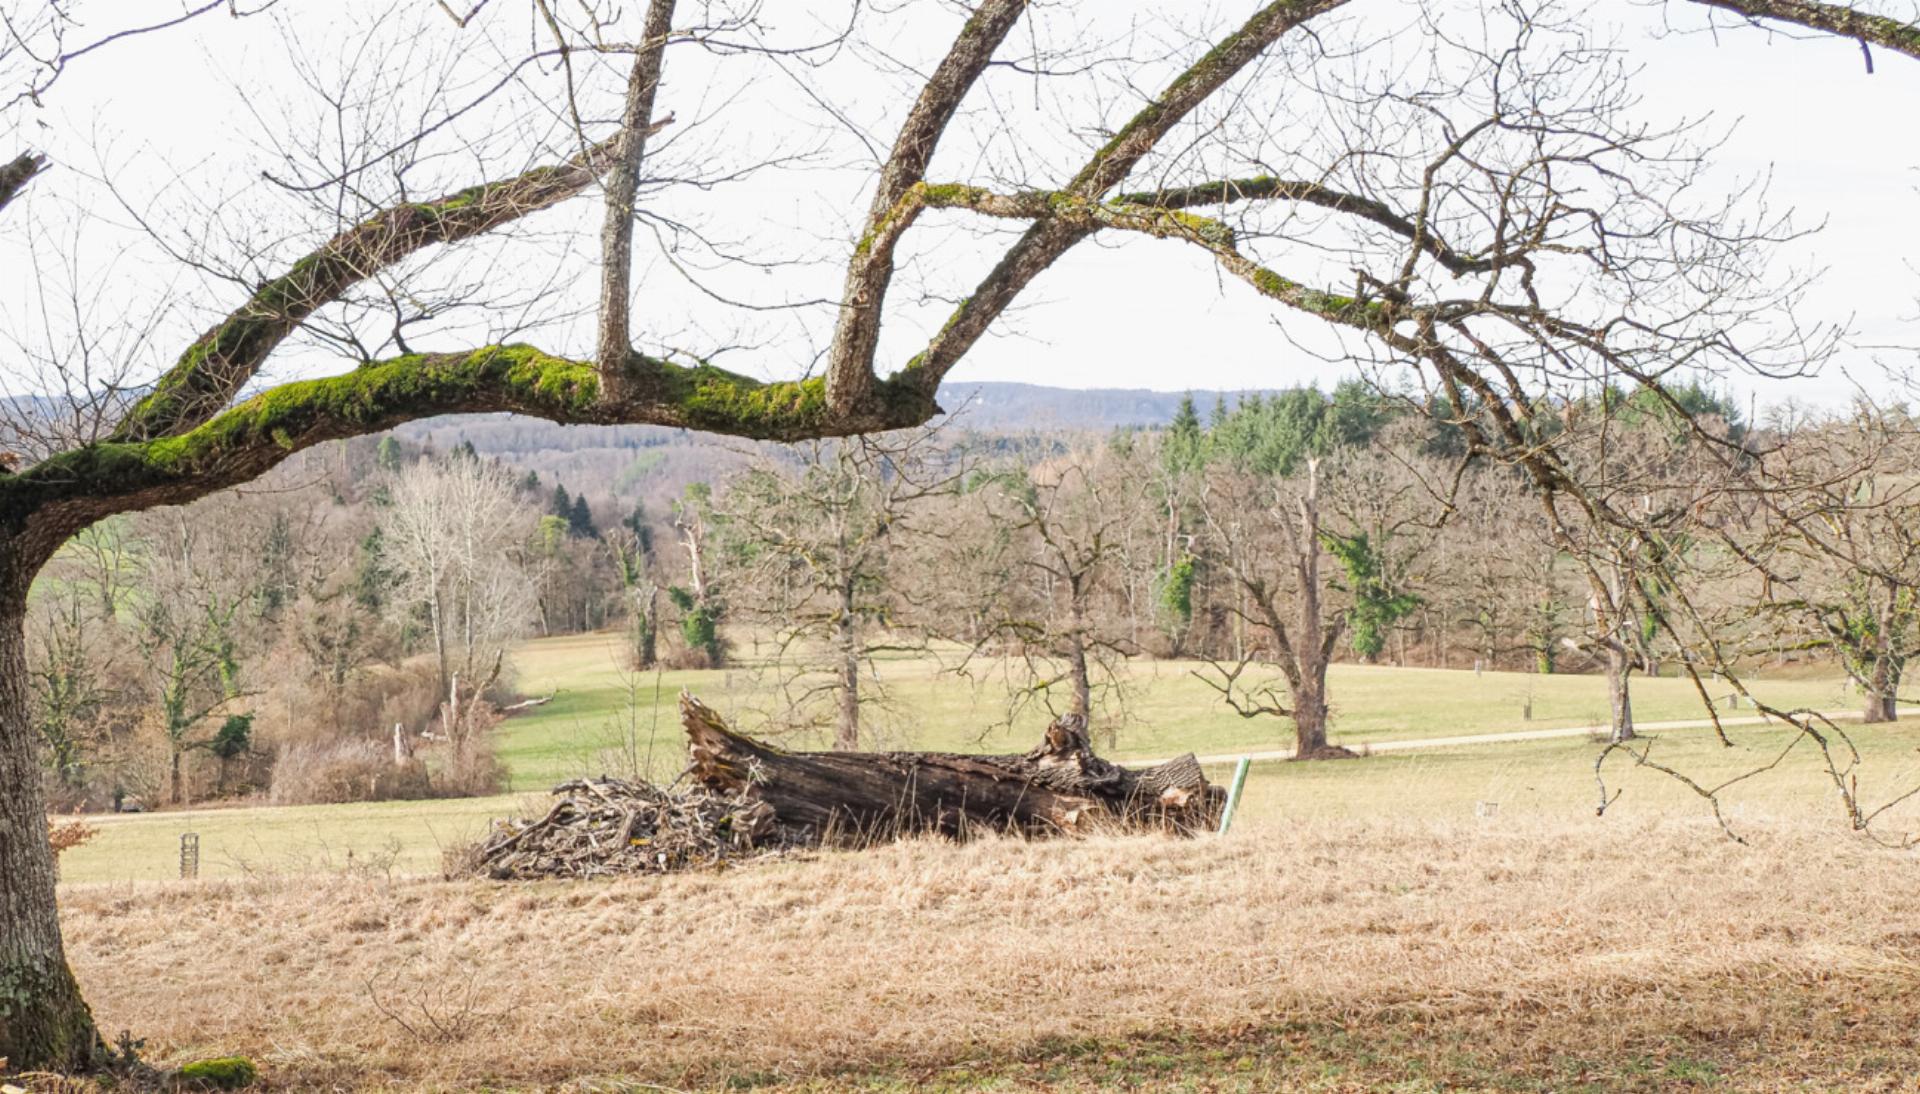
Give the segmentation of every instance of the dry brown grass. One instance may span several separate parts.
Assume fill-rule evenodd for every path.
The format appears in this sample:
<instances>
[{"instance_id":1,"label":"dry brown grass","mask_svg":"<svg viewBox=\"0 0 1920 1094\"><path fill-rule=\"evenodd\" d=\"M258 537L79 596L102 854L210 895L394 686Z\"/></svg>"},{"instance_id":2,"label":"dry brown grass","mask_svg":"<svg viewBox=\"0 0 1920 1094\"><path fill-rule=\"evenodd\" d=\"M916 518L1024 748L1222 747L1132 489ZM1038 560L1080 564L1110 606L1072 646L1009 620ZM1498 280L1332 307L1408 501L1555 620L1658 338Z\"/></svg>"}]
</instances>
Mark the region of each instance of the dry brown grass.
<instances>
[{"instance_id":1,"label":"dry brown grass","mask_svg":"<svg viewBox=\"0 0 1920 1094\"><path fill-rule=\"evenodd\" d=\"M343 875L276 881L73 889L65 916L78 972L106 1029L133 1028L159 1059L250 1053L280 1089L469 1088L644 1080L677 1088L740 1083L818 1089L1007 1086L1088 1089L1122 1081L1153 1089L1510 1085L1552 1090L1717 1081L1741 1090L1785 1086L1904 1089L1920 1059L1920 862L1816 828L1760 825L1747 848L1717 839L1707 822L1506 826L1375 821L1243 828L1227 839L903 845L731 873L588 883L444 883Z\"/></svg>"}]
</instances>

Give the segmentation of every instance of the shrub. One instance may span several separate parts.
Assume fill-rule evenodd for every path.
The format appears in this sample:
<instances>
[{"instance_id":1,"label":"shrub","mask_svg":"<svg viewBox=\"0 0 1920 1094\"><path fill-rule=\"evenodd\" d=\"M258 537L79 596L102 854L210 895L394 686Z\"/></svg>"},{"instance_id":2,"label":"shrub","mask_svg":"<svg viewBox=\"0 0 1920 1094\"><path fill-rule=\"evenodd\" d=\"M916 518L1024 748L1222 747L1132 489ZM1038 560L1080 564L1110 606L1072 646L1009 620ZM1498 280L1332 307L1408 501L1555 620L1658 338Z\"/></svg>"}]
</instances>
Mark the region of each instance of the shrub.
<instances>
[{"instance_id":1,"label":"shrub","mask_svg":"<svg viewBox=\"0 0 1920 1094\"><path fill-rule=\"evenodd\" d=\"M65 851L84 844L99 834L98 829L82 821L53 823L49 831L49 843L56 858Z\"/></svg>"},{"instance_id":2,"label":"shrub","mask_svg":"<svg viewBox=\"0 0 1920 1094\"><path fill-rule=\"evenodd\" d=\"M275 765L270 795L273 805L332 804L385 800L411 800L432 797L426 766L417 758L408 758L404 763L395 764L391 744L353 738L339 740L296 743L283 748Z\"/></svg>"}]
</instances>

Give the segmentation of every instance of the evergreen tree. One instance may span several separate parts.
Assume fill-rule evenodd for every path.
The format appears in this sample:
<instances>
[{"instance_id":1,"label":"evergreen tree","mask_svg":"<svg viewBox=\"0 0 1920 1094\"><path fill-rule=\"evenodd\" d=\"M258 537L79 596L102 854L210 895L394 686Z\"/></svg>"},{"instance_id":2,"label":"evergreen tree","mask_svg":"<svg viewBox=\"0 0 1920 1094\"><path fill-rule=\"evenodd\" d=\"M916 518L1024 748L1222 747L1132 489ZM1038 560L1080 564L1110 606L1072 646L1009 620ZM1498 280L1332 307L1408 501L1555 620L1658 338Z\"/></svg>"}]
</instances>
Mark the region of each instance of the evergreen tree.
<instances>
[{"instance_id":1,"label":"evergreen tree","mask_svg":"<svg viewBox=\"0 0 1920 1094\"><path fill-rule=\"evenodd\" d=\"M636 501L632 510L621 524L634 534L642 557L650 559L654 552L653 529L647 518L643 502Z\"/></svg>"},{"instance_id":2,"label":"evergreen tree","mask_svg":"<svg viewBox=\"0 0 1920 1094\"><path fill-rule=\"evenodd\" d=\"M567 516L570 533L577 537L592 537L598 534L585 496L582 494L575 497L568 511Z\"/></svg>"},{"instance_id":3,"label":"evergreen tree","mask_svg":"<svg viewBox=\"0 0 1920 1094\"><path fill-rule=\"evenodd\" d=\"M572 512L572 497L562 484L556 483L549 503L548 514L569 520Z\"/></svg>"},{"instance_id":4,"label":"evergreen tree","mask_svg":"<svg viewBox=\"0 0 1920 1094\"><path fill-rule=\"evenodd\" d=\"M382 531L377 526L360 542L351 587L353 599L364 608L376 613L381 610L394 577L385 557L385 545Z\"/></svg>"},{"instance_id":5,"label":"evergreen tree","mask_svg":"<svg viewBox=\"0 0 1920 1094\"><path fill-rule=\"evenodd\" d=\"M389 434L382 437L376 448L376 465L381 470L389 473L398 472L402 461L402 448L397 438Z\"/></svg>"},{"instance_id":6,"label":"evergreen tree","mask_svg":"<svg viewBox=\"0 0 1920 1094\"><path fill-rule=\"evenodd\" d=\"M1196 468L1204 461L1203 450L1205 438L1191 393L1183 398L1167 431L1162 453L1164 465L1170 473L1177 474Z\"/></svg>"}]
</instances>

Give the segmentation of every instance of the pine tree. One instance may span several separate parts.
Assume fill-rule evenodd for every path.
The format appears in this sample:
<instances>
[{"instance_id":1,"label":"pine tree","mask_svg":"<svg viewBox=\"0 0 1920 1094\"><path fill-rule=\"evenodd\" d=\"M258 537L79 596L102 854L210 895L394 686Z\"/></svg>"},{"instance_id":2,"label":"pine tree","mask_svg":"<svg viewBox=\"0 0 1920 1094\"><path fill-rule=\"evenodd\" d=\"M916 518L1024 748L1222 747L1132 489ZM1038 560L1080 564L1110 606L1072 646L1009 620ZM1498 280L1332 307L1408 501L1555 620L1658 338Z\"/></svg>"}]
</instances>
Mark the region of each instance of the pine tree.
<instances>
[{"instance_id":1,"label":"pine tree","mask_svg":"<svg viewBox=\"0 0 1920 1094\"><path fill-rule=\"evenodd\" d=\"M1176 474L1195 468L1202 462L1201 451L1204 438L1194 401L1190 393L1183 398L1167 431L1163 454L1163 460L1168 471Z\"/></svg>"},{"instance_id":2,"label":"pine tree","mask_svg":"<svg viewBox=\"0 0 1920 1094\"><path fill-rule=\"evenodd\" d=\"M567 515L569 529L572 535L579 537L591 537L598 534L585 496L583 494L575 497Z\"/></svg>"}]
</instances>

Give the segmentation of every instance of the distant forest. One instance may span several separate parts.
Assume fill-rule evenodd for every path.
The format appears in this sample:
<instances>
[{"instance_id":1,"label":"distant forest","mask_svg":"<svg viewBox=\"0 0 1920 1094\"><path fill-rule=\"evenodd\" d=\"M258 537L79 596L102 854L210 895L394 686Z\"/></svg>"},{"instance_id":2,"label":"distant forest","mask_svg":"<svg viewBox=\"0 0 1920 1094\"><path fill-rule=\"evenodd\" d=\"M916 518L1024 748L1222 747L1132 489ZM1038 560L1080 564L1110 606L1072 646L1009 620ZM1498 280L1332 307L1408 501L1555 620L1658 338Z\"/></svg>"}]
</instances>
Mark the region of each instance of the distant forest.
<instances>
[{"instance_id":1,"label":"distant forest","mask_svg":"<svg viewBox=\"0 0 1920 1094\"><path fill-rule=\"evenodd\" d=\"M445 452L463 444L602 503L635 502L659 512L694 482L714 480L747 465L762 446L735 439L655 426L567 426L506 414L431 418L401 427L396 434L412 445ZM947 384L941 399L958 431L982 434L977 442L1004 454L1058 455L1072 445L1074 435L1133 427L1160 428L1172 422L1185 398L1204 408L1261 393L1212 391L1166 392L1137 389L1066 389L1019 383L981 382Z\"/></svg>"}]
</instances>

